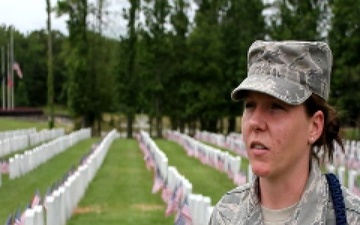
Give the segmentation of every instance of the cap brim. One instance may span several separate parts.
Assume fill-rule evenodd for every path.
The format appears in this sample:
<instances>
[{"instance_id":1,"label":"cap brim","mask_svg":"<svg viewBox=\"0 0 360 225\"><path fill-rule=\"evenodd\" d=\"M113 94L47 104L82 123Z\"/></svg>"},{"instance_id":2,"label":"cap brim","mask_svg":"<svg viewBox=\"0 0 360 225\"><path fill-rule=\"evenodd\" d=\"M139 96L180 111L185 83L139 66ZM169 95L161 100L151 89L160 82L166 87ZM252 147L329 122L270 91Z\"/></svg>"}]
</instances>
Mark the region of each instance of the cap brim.
<instances>
[{"instance_id":1,"label":"cap brim","mask_svg":"<svg viewBox=\"0 0 360 225\"><path fill-rule=\"evenodd\" d=\"M246 91L254 91L262 93L267 94L280 100L288 104L293 105L299 105L303 103L307 99L311 96L312 92L301 85L290 80L285 79L272 76L262 75L251 75L246 78L238 87L233 90L231 94L231 98L236 101L243 99Z\"/></svg>"}]
</instances>

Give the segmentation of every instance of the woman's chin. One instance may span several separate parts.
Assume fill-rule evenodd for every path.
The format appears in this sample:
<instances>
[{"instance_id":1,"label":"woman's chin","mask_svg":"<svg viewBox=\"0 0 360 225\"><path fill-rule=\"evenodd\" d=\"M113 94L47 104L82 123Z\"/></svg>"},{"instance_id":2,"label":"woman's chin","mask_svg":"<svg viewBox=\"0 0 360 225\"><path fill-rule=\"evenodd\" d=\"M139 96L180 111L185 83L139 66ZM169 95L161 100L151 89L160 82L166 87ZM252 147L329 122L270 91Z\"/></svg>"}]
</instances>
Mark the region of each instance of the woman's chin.
<instances>
[{"instance_id":1,"label":"woman's chin","mask_svg":"<svg viewBox=\"0 0 360 225\"><path fill-rule=\"evenodd\" d=\"M269 175L270 171L268 167L262 163L252 163L251 166L253 174L259 177L265 177Z\"/></svg>"}]
</instances>

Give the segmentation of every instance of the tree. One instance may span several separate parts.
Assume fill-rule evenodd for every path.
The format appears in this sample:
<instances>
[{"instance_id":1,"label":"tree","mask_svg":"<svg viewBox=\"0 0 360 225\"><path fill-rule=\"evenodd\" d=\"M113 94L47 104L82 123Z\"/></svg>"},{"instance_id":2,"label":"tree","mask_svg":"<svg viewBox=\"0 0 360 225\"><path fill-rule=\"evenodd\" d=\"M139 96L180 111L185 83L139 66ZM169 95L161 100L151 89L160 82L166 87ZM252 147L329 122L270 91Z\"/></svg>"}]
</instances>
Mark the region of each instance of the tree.
<instances>
[{"instance_id":1,"label":"tree","mask_svg":"<svg viewBox=\"0 0 360 225\"><path fill-rule=\"evenodd\" d=\"M125 113L127 120L127 136L128 138L132 137L133 130L132 130L135 114L138 110L139 106L138 104L139 100L138 90L140 90L138 73L136 71L137 38L136 23L136 16L140 6L140 0L129 0L130 4L130 7L128 11L124 11L124 18L128 19L128 23L127 27L128 31L128 37L122 39L119 46L120 50L119 52L120 54L118 65L117 95L118 102L118 106L119 111Z\"/></svg>"},{"instance_id":2,"label":"tree","mask_svg":"<svg viewBox=\"0 0 360 225\"><path fill-rule=\"evenodd\" d=\"M98 117L101 109L97 107L96 101L97 91L95 82L96 78L90 74L88 65L92 65L89 59L89 46L87 27L87 23L88 7L87 0L63 0L58 2L57 9L59 15L68 14L69 18L67 22L69 31L68 44L68 57L66 63L69 78L67 83L68 93L68 105L76 117L81 116L82 118L81 127L92 127L96 118Z\"/></svg>"},{"instance_id":3,"label":"tree","mask_svg":"<svg viewBox=\"0 0 360 225\"><path fill-rule=\"evenodd\" d=\"M221 49L223 57L222 64L223 77L224 77L222 86L217 88L222 88L223 107L225 116L228 118L228 130L224 133L228 133L236 131L236 118L241 112L241 106L237 103L230 100L230 93L247 75L247 51L251 44L255 40L265 38L265 23L263 13L265 7L262 0L258 0L249 2L245 0L228 0L226 4L222 7L222 11L220 36L223 44Z\"/></svg>"},{"instance_id":4,"label":"tree","mask_svg":"<svg viewBox=\"0 0 360 225\"><path fill-rule=\"evenodd\" d=\"M332 82L331 99L342 112L342 118L346 125L354 127L357 126L360 131L360 103L358 99L360 99L359 86L360 88L360 68L359 64L360 58L357 49L360 49L360 22L359 18L360 6L360 1L338 0L334 0L331 5L333 17L331 23L331 27L329 35L330 46L331 46L333 53L333 69Z\"/></svg>"},{"instance_id":5,"label":"tree","mask_svg":"<svg viewBox=\"0 0 360 225\"><path fill-rule=\"evenodd\" d=\"M303 40L324 40L326 37L326 30L328 23L329 14L328 1L322 0L307 1L287 0L276 0L269 4L269 9L273 11L268 18L270 19L269 34L270 38L274 40L288 40L292 39Z\"/></svg>"},{"instance_id":6,"label":"tree","mask_svg":"<svg viewBox=\"0 0 360 225\"><path fill-rule=\"evenodd\" d=\"M190 35L188 40L189 52L189 56L187 61L187 65L191 79L183 85L188 99L182 104L186 104L186 114L190 117L200 121L200 129L217 132L217 123L222 114L223 110L222 90L220 86L223 84L223 74L221 69L222 53L221 55L222 44L220 37L219 14L221 6L219 1L203 0L200 4L195 16L195 21L196 25Z\"/></svg>"},{"instance_id":7,"label":"tree","mask_svg":"<svg viewBox=\"0 0 360 225\"><path fill-rule=\"evenodd\" d=\"M171 128L175 130L180 127L180 132L184 132L186 122L189 122L190 118L186 114L186 104L183 104L183 101L173 101L173 99L187 99L186 92L185 83L189 78L186 63L188 56L187 35L189 31L189 19L186 14L189 9L190 3L185 0L175 0L173 10L170 21L173 29L173 32L170 37L170 41L172 56L171 72L169 74L169 82L166 88L168 90L166 95L167 103L165 106L165 113L171 118Z\"/></svg>"},{"instance_id":8,"label":"tree","mask_svg":"<svg viewBox=\"0 0 360 225\"><path fill-rule=\"evenodd\" d=\"M152 101L154 111L149 111L150 117L155 116L156 130L156 134L158 137L162 137L162 131L163 125L162 121L164 113L165 99L166 92L165 90L166 86L169 82L169 77L171 60L169 39L169 35L165 28L167 19L170 12L170 6L168 0L151 0L153 1L148 1L144 8L146 29L149 32L144 36L145 40L148 57L151 61L151 66L148 73L153 79L146 79L152 82L147 85L151 94L150 98Z\"/></svg>"}]
</instances>

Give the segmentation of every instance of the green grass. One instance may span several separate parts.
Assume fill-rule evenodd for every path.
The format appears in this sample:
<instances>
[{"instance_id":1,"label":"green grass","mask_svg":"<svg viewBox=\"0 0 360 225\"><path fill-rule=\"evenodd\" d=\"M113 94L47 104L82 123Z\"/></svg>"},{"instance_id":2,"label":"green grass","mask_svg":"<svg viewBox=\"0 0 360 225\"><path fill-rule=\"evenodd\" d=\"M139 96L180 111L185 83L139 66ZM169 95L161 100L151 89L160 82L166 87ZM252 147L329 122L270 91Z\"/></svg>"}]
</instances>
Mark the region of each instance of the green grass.
<instances>
[{"instance_id":1,"label":"green grass","mask_svg":"<svg viewBox=\"0 0 360 225\"><path fill-rule=\"evenodd\" d=\"M49 126L47 121L36 119L16 118L4 117L0 117L0 132L7 131L16 130L21 129L36 128L37 131L44 129L49 129ZM68 133L72 132L72 127L67 124L63 124L55 123L55 128L64 128L66 133Z\"/></svg>"},{"instance_id":2,"label":"green grass","mask_svg":"<svg viewBox=\"0 0 360 225\"><path fill-rule=\"evenodd\" d=\"M176 167L180 174L184 175L193 185L193 193L197 194L201 194L205 196L209 196L211 199L211 204L213 205L217 203L220 199L223 194L237 186L229 179L225 173L221 172L210 166L204 165L196 158L187 156L185 151L183 150L181 146L174 142L161 139L155 139L155 141L158 146L167 156L169 160L169 164Z\"/></svg>"},{"instance_id":3,"label":"green grass","mask_svg":"<svg viewBox=\"0 0 360 225\"><path fill-rule=\"evenodd\" d=\"M342 131L343 129L345 139L356 140L360 140L360 128L343 128Z\"/></svg>"},{"instance_id":4,"label":"green grass","mask_svg":"<svg viewBox=\"0 0 360 225\"><path fill-rule=\"evenodd\" d=\"M28 120L22 119L16 118L18 119L12 118L8 118L0 117L0 132L5 131L15 130L20 129L34 128L39 129L43 129L48 128L48 126L47 122L37 121Z\"/></svg>"},{"instance_id":5,"label":"green grass","mask_svg":"<svg viewBox=\"0 0 360 225\"><path fill-rule=\"evenodd\" d=\"M86 192L85 196L81 201L78 208L68 224L73 225L103 224L146 225L153 225L174 224L174 216L165 217L165 211L166 207L165 203L161 200L160 193L154 194L151 193L153 181L152 171L146 170L143 158L143 154L140 150L137 143L134 139L117 139L111 146L102 166Z\"/></svg>"},{"instance_id":6,"label":"green grass","mask_svg":"<svg viewBox=\"0 0 360 225\"><path fill-rule=\"evenodd\" d=\"M1 201L0 214L0 223L4 222L9 214L14 212L19 206L22 211L29 202L38 188L43 197L49 187L56 182L59 181L72 166L77 165L82 156L89 151L92 144L99 139L92 138L80 142L70 148L62 153L51 159L46 163L41 165L37 168L29 173L19 178L10 181L7 176L3 175L2 184L0 188L0 197Z\"/></svg>"}]
</instances>

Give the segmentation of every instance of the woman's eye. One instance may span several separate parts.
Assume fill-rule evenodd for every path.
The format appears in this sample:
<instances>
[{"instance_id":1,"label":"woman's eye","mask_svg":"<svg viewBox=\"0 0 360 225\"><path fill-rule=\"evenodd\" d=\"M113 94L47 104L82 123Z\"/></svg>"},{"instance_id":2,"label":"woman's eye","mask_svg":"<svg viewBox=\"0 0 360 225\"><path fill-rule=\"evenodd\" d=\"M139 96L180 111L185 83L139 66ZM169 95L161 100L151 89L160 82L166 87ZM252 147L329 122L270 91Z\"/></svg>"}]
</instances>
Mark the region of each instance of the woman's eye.
<instances>
[{"instance_id":1,"label":"woman's eye","mask_svg":"<svg viewBox=\"0 0 360 225\"><path fill-rule=\"evenodd\" d=\"M283 110L286 108L280 104L276 103L273 103L271 106L272 109L278 109Z\"/></svg>"},{"instance_id":2,"label":"woman's eye","mask_svg":"<svg viewBox=\"0 0 360 225\"><path fill-rule=\"evenodd\" d=\"M246 102L244 108L245 106L245 109L253 108L255 105L254 103L250 102Z\"/></svg>"}]
</instances>

